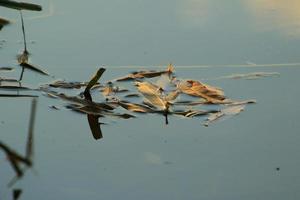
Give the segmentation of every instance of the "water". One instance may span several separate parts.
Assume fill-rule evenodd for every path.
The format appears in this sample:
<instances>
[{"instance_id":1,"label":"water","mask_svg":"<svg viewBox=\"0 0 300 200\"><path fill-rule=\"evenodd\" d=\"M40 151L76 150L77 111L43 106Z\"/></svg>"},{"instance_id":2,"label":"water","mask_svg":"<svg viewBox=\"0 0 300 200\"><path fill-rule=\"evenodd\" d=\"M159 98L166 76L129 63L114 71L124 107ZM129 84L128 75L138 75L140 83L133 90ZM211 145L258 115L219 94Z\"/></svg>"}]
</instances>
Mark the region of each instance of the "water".
<instances>
[{"instance_id":1,"label":"water","mask_svg":"<svg viewBox=\"0 0 300 200\"><path fill-rule=\"evenodd\" d=\"M150 114L127 120L105 118L106 125L101 126L104 138L97 141L93 139L85 115L77 114L64 108L65 102L48 98L35 91L26 91L22 93L39 95L35 131L35 142L34 169L27 171L23 179L17 182L14 188L23 188L22 199L206 199L299 199L300 178L298 173L300 137L298 133L300 126L298 122L299 75L299 17L298 13L299 3L295 0L286 2L245 0L241 1L194 0L178 1L89 1L88 4L82 1L55 1L32 1L43 5L43 13L28 12L24 13L27 34L32 61L48 71L53 77L45 77L25 70L24 83L35 88L39 85L60 78L72 81L87 81L100 65L106 65L107 69L100 81L104 82L138 69L162 69L166 67L158 67L173 61L177 77L202 80L206 83L223 88L227 97L234 99L257 99L257 104L247 105L244 112L232 118L204 127L202 118L187 119L174 116L170 117L168 127L164 123L163 116ZM30 98L1 98L1 111L0 120L1 140L19 152L24 154L31 102ZM15 72L0 74L18 78L20 70L15 64L15 56L22 47L22 38L18 12L0 7L1 16L16 21L10 26L4 27L0 34L0 40L5 40L0 51L1 66L15 66ZM11 190L5 186L15 174L1 152L0 157L0 199L11 199ZM219 77L234 74L243 74L252 72L279 72L280 76L262 78L257 80L231 79L215 79ZM65 90L69 94L77 94L79 90ZM57 105L61 110L52 110L49 105ZM9 92L1 90L1 94Z\"/></svg>"}]
</instances>

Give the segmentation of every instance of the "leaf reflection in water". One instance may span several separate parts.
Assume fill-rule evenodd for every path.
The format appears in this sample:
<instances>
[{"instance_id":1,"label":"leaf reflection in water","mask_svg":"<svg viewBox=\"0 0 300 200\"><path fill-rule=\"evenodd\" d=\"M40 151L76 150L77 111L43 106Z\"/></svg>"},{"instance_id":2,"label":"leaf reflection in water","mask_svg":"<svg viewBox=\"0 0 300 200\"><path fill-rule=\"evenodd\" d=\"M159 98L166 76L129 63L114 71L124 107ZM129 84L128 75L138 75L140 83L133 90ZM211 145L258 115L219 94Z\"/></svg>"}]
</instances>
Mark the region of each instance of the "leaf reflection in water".
<instances>
[{"instance_id":1,"label":"leaf reflection in water","mask_svg":"<svg viewBox=\"0 0 300 200\"><path fill-rule=\"evenodd\" d=\"M5 153L10 164L13 170L15 171L16 177L12 179L10 183L7 185L10 187L18 180L23 177L24 173L27 168L31 168L33 164L33 156L34 136L34 127L36 110L37 102L37 98L33 98L32 100L31 109L30 115L28 132L27 139L26 143L25 156L21 155L6 144L1 141L0 142L0 149Z\"/></svg>"}]
</instances>

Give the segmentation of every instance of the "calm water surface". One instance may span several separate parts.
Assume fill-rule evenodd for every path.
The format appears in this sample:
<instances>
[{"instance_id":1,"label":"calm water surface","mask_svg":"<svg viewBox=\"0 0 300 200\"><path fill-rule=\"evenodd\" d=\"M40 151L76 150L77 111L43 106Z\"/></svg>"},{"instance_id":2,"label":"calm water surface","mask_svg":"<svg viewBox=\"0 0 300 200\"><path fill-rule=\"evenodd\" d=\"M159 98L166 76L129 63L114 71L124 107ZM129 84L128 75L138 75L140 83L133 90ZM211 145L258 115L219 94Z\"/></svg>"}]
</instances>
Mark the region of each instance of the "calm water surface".
<instances>
[{"instance_id":1,"label":"calm water surface","mask_svg":"<svg viewBox=\"0 0 300 200\"><path fill-rule=\"evenodd\" d=\"M24 189L21 199L184 199L273 199L299 199L300 176L299 172L300 158L299 112L300 84L299 76L300 24L300 3L296 0L281 1L269 0L248 0L236 1L208 0L122 1L92 0L87 3L83 1L35 1L45 8L42 13L30 12L24 13L27 34L32 61L48 71L53 76L45 77L26 71L23 83L33 87L60 78L72 81L86 81L103 64L107 69L100 81L104 82L138 69L154 69L173 61L177 77L197 79L222 88L227 96L233 99L257 99L257 104L249 105L239 115L208 127L203 127L203 118L186 119L170 116L170 124L166 127L162 115L138 115L136 119L125 120L106 118L102 127L104 138L97 141L93 139L85 116L64 109L65 102L43 96L38 91L21 92L39 95L35 134L35 144L34 169L27 171L23 179L17 182L15 187ZM0 98L0 139L20 152L24 151L31 103L30 99ZM0 66L16 66L15 71L10 73L1 72L0 76L19 77L20 69L16 65L15 56L22 48L22 38L18 12L0 7L0 16L15 21L0 32ZM14 174L2 152L0 158L0 199L11 199L11 190L6 186ZM252 72L278 72L281 76L250 80L215 79L218 77ZM80 90L67 90L68 94L77 94ZM61 110L50 109L49 105L57 105ZM1 94L14 92L0 90Z\"/></svg>"}]
</instances>

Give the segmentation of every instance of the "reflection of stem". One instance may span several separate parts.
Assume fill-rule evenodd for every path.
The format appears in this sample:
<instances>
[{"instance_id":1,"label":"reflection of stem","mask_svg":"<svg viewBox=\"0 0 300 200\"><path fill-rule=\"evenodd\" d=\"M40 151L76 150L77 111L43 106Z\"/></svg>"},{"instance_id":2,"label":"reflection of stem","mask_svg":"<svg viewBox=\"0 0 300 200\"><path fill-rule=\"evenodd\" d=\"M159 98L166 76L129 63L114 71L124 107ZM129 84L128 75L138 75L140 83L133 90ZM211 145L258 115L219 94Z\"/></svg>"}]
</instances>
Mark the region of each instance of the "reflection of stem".
<instances>
[{"instance_id":1,"label":"reflection of stem","mask_svg":"<svg viewBox=\"0 0 300 200\"><path fill-rule=\"evenodd\" d=\"M165 124L168 125L168 110L165 110L163 115L165 116Z\"/></svg>"},{"instance_id":2,"label":"reflection of stem","mask_svg":"<svg viewBox=\"0 0 300 200\"><path fill-rule=\"evenodd\" d=\"M23 38L24 44L24 52L27 53L28 53L27 49L26 40L25 30L24 26L24 22L22 12L20 9L20 13L22 25Z\"/></svg>"},{"instance_id":3,"label":"reflection of stem","mask_svg":"<svg viewBox=\"0 0 300 200\"><path fill-rule=\"evenodd\" d=\"M19 81L21 81L23 77L24 69L25 69L23 65L22 67L22 71L20 76ZM25 46L25 48L26 48L26 47Z\"/></svg>"}]
</instances>

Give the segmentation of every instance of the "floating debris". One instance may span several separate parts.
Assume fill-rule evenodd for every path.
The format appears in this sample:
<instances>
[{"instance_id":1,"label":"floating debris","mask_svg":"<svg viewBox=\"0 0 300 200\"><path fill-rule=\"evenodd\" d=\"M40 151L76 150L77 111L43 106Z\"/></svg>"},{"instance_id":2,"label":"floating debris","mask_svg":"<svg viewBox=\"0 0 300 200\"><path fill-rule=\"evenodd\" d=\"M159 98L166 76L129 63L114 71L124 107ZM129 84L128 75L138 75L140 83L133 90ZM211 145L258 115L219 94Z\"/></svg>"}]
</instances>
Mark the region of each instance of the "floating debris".
<instances>
[{"instance_id":1,"label":"floating debris","mask_svg":"<svg viewBox=\"0 0 300 200\"><path fill-rule=\"evenodd\" d=\"M24 62L25 63L20 63L20 67L21 66L24 68L29 69L36 72L40 73L40 74L49 76L49 73L43 70L38 67L28 63Z\"/></svg>"},{"instance_id":2,"label":"floating debris","mask_svg":"<svg viewBox=\"0 0 300 200\"><path fill-rule=\"evenodd\" d=\"M59 110L61 109L57 106L53 105L49 105L49 109L50 108L54 110Z\"/></svg>"},{"instance_id":3,"label":"floating debris","mask_svg":"<svg viewBox=\"0 0 300 200\"><path fill-rule=\"evenodd\" d=\"M216 104L222 103L222 101L226 99L225 98L223 91L219 88L214 87L194 80L186 80L188 81L183 81L179 83L178 87L180 91L184 93L189 95L198 97L203 98L209 103Z\"/></svg>"},{"instance_id":4,"label":"floating debris","mask_svg":"<svg viewBox=\"0 0 300 200\"><path fill-rule=\"evenodd\" d=\"M89 83L83 82L68 82L61 80L57 80L49 84L50 87L58 88L71 89L80 89L82 87L87 85Z\"/></svg>"},{"instance_id":5,"label":"floating debris","mask_svg":"<svg viewBox=\"0 0 300 200\"><path fill-rule=\"evenodd\" d=\"M117 93L122 93L130 91L127 89L121 88L118 86L114 86L112 82L108 82L104 88L100 90L102 92L103 96L107 97L109 96L113 96Z\"/></svg>"},{"instance_id":6,"label":"floating debris","mask_svg":"<svg viewBox=\"0 0 300 200\"><path fill-rule=\"evenodd\" d=\"M0 29L1 31L3 27L10 24L11 22L8 20L0 17ZM0 3L1 5L1 0Z\"/></svg>"},{"instance_id":7,"label":"floating debris","mask_svg":"<svg viewBox=\"0 0 300 200\"><path fill-rule=\"evenodd\" d=\"M169 108L172 104L172 103L178 96L180 92L177 90L171 91L171 92L167 94L163 94L163 89L158 86L154 85L153 83L147 82L136 82L136 86L138 90L148 101L152 106L158 108L162 113L165 117L165 123L168 124L168 115L170 112Z\"/></svg>"},{"instance_id":8,"label":"floating debris","mask_svg":"<svg viewBox=\"0 0 300 200\"><path fill-rule=\"evenodd\" d=\"M16 91L21 90L33 90L31 88L23 86L13 85L0 85L0 89L7 90L18 90Z\"/></svg>"},{"instance_id":9,"label":"floating debris","mask_svg":"<svg viewBox=\"0 0 300 200\"><path fill-rule=\"evenodd\" d=\"M185 117L189 117L190 118L198 116L203 116L207 115L211 113L217 113L220 111L216 110L206 110L208 111L200 110L189 110L185 111L174 111L173 113L177 115L181 115Z\"/></svg>"},{"instance_id":10,"label":"floating debris","mask_svg":"<svg viewBox=\"0 0 300 200\"><path fill-rule=\"evenodd\" d=\"M160 71L140 71L134 72L124 77L118 78L117 77L116 81L127 81L146 78L151 78L160 76L164 74L168 74L169 75L173 73L174 73L174 66L171 64L170 63L166 70Z\"/></svg>"},{"instance_id":11,"label":"floating debris","mask_svg":"<svg viewBox=\"0 0 300 200\"><path fill-rule=\"evenodd\" d=\"M280 75L280 73L276 72L250 72L252 73L240 74L234 74L227 76L223 76L215 79L238 79L255 80L260 78L269 77L279 77Z\"/></svg>"},{"instance_id":12,"label":"floating debris","mask_svg":"<svg viewBox=\"0 0 300 200\"><path fill-rule=\"evenodd\" d=\"M224 109L216 113L213 113L209 116L204 124L204 126L207 126L212 123L225 117L226 116L233 116L238 114L244 110L245 106L246 105L238 105L236 106L231 106Z\"/></svg>"},{"instance_id":13,"label":"floating debris","mask_svg":"<svg viewBox=\"0 0 300 200\"><path fill-rule=\"evenodd\" d=\"M122 107L127 110L134 112L143 113L150 113L155 112L149 107L141 104L126 102L128 101L118 101L117 103Z\"/></svg>"},{"instance_id":14,"label":"floating debris","mask_svg":"<svg viewBox=\"0 0 300 200\"><path fill-rule=\"evenodd\" d=\"M140 95L138 94L130 94L123 96L126 98L131 98L140 97Z\"/></svg>"},{"instance_id":15,"label":"floating debris","mask_svg":"<svg viewBox=\"0 0 300 200\"><path fill-rule=\"evenodd\" d=\"M13 71L15 69L12 67L0 67L0 71Z\"/></svg>"},{"instance_id":16,"label":"floating debris","mask_svg":"<svg viewBox=\"0 0 300 200\"><path fill-rule=\"evenodd\" d=\"M26 97L35 98L39 96L35 95L28 95L14 94L0 94L0 97L6 97L10 98L21 97Z\"/></svg>"},{"instance_id":17,"label":"floating debris","mask_svg":"<svg viewBox=\"0 0 300 200\"><path fill-rule=\"evenodd\" d=\"M0 2L0 6L1 6L13 9L20 10L25 10L36 11L40 11L42 10L42 6L36 4L23 2L19 2L10 0L1 0Z\"/></svg>"}]
</instances>

